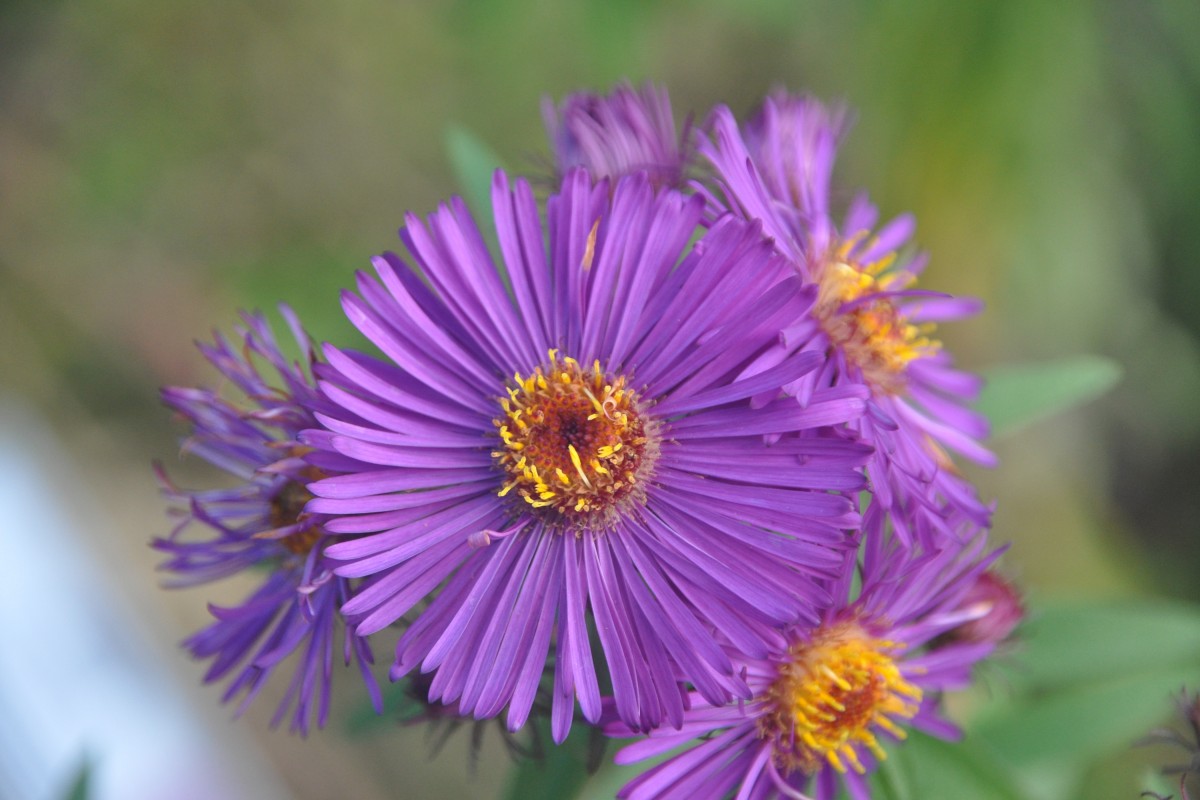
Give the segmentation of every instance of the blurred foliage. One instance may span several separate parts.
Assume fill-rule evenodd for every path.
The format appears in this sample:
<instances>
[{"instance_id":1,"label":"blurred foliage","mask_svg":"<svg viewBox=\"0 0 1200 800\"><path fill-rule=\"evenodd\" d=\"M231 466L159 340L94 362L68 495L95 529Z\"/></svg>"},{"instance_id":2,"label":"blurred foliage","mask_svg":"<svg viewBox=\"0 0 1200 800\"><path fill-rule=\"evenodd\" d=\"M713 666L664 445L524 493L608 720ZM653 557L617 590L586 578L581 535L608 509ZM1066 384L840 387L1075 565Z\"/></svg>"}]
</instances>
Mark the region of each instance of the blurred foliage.
<instances>
[{"instance_id":1,"label":"blurred foliage","mask_svg":"<svg viewBox=\"0 0 1200 800\"><path fill-rule=\"evenodd\" d=\"M969 736L1019 779L1023 796L1030 800L1136 796L1142 777L1131 758L1125 773L1096 780L1091 768L1126 749L1166 716L1173 694L1200 678L1200 606L1160 603L1050 604L1036 611L1022 632L1022 646L1006 697L987 705L969 727Z\"/></svg>"},{"instance_id":2,"label":"blurred foliage","mask_svg":"<svg viewBox=\"0 0 1200 800\"><path fill-rule=\"evenodd\" d=\"M985 372L986 383L975 409L986 415L991 423L993 437L1004 436L1105 394L1120 380L1121 367L1111 360L1092 356L1085 356L1047 363L1012 365L994 368Z\"/></svg>"},{"instance_id":3,"label":"blurred foliage","mask_svg":"<svg viewBox=\"0 0 1200 800\"><path fill-rule=\"evenodd\" d=\"M1025 796L1014 782L1012 773L977 741L947 742L914 732L902 745L891 748L889 755L873 782L874 789L880 800L960 800L965 797L974 800L1023 800Z\"/></svg>"},{"instance_id":4,"label":"blurred foliage","mask_svg":"<svg viewBox=\"0 0 1200 800\"><path fill-rule=\"evenodd\" d=\"M582 724L576 724L567 738L561 745L547 748L543 757L523 760L510 774L505 796L511 800L554 800L578 796L580 790L596 772L609 743L599 730ZM542 739L550 742L549 727L543 719L531 723L542 726Z\"/></svg>"},{"instance_id":5,"label":"blurred foliage","mask_svg":"<svg viewBox=\"0 0 1200 800\"><path fill-rule=\"evenodd\" d=\"M91 787L92 783L93 765L90 759L85 756L66 791L63 795L63 800L89 800L92 796Z\"/></svg>"},{"instance_id":6,"label":"blurred foliage","mask_svg":"<svg viewBox=\"0 0 1200 800\"><path fill-rule=\"evenodd\" d=\"M489 227L488 222L492 217L491 185L494 171L498 169L507 169L502 160L480 137L460 126L451 126L446 135L446 149L449 160L453 167L459 188L486 234Z\"/></svg>"}]
</instances>

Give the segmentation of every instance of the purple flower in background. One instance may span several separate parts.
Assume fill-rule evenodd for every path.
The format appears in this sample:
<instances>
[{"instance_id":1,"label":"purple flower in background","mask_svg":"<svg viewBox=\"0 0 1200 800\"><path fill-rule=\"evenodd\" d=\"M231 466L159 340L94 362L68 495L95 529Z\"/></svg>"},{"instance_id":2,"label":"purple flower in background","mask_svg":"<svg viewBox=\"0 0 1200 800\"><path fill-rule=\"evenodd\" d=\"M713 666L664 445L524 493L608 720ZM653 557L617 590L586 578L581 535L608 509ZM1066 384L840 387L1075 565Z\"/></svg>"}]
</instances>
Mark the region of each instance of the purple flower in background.
<instances>
[{"instance_id":1,"label":"purple flower in background","mask_svg":"<svg viewBox=\"0 0 1200 800\"><path fill-rule=\"evenodd\" d=\"M830 212L831 176L839 140L845 127L845 114L810 99L775 93L741 130L728 108L719 108L713 116L714 141L702 141L700 149L716 168L722 194L739 213L758 221L802 277L818 288L818 298L810 314L792 321L782 335L809 339L808 347L827 353L827 364L790 387L802 403L816 387L862 385L872 392L867 414L850 425L862 439L876 447L868 468L874 500L890 512L900 541L931 546L960 528L964 519L983 526L989 525L990 510L979 501L971 484L958 474L947 449L989 466L995 458L977 442L987 434L987 420L963 406L978 394L980 379L954 369L949 356L932 334L936 323L976 314L980 303L913 288L927 260L924 254L910 255L914 219L906 214L876 229L878 210L862 196L855 199L840 226Z\"/></svg>"},{"instance_id":2,"label":"purple flower in background","mask_svg":"<svg viewBox=\"0 0 1200 800\"><path fill-rule=\"evenodd\" d=\"M245 403L231 402L210 389L169 387L162 391L163 401L190 422L194 429L183 451L199 456L239 481L229 488L189 492L176 487L160 468L158 473L166 496L176 504L171 513L181 520L168 537L155 540L152 545L169 556L160 568L174 574L169 587L193 586L247 571L264 575L261 585L239 605L228 608L209 605L215 621L183 642L194 657L213 660L204 681L215 682L231 677L223 699L227 701L245 693L237 712L242 713L283 661L296 652L297 660L291 683L271 723L276 725L294 708L289 727L306 735L314 714L318 726L324 726L329 711L331 671L337 644L338 607L349 597L348 582L334 575L323 553L322 516L304 512L310 496L304 485L328 473L304 458L308 449L296 440L297 433L316 424L311 409L319 400L306 366L286 361L263 315L246 314L236 344L217 333L214 345L198 345L203 354L245 398ZM367 642L346 630L341 646L344 662L356 661L377 709L381 706L379 690L368 666L373 660ZM313 362L311 343L289 308L281 308L308 366Z\"/></svg>"},{"instance_id":3,"label":"purple flower in background","mask_svg":"<svg viewBox=\"0 0 1200 800\"><path fill-rule=\"evenodd\" d=\"M847 557L847 569L832 589L837 601L824 612L819 626L788 629L786 645L761 658L747 658L742 665L754 698L746 702L716 706L695 694L680 730L660 729L617 753L616 763L628 764L665 754L691 742L691 746L628 783L617 796L636 800L678 798L773 797L834 799L842 786L857 800L871 797L865 777L885 755L882 740L903 740L911 727L942 738L956 738L960 732L937 712L940 692L968 685L972 667L992 650L992 643L960 643L933 649L928 644L973 614L958 609L963 592L999 553L980 559L985 537L942 552L909 551L876 535L865 538L861 595L851 599L854 554ZM611 736L633 735L621 722L607 727Z\"/></svg>"},{"instance_id":4,"label":"purple flower in background","mask_svg":"<svg viewBox=\"0 0 1200 800\"><path fill-rule=\"evenodd\" d=\"M993 569L979 574L960 602L960 607L964 610L974 611L978 616L947 632L942 638L945 642L987 642L998 646L1009 641L1026 616L1026 611L1021 595L1016 586Z\"/></svg>"},{"instance_id":5,"label":"purple flower in background","mask_svg":"<svg viewBox=\"0 0 1200 800\"><path fill-rule=\"evenodd\" d=\"M668 94L665 89L647 83L639 91L624 83L607 96L590 93L571 93L558 108L547 98L543 103L543 117L554 152L557 171L561 176L576 167L586 168L595 179L619 177L641 171L646 172L654 186L679 188L683 185L693 152L691 123L685 123L681 134L677 135Z\"/></svg>"},{"instance_id":6,"label":"purple flower in background","mask_svg":"<svg viewBox=\"0 0 1200 800\"><path fill-rule=\"evenodd\" d=\"M861 413L866 392L860 386L816 390L804 408L777 390L820 366L819 354L793 352L766 369L755 359L777 345L780 326L804 313L815 299L752 225L732 217L719 221L693 246L689 245L703 213L703 199L656 188L645 173L596 183L576 169L546 204L546 230L529 184L496 173L493 189L496 231L505 270L499 271L465 205L456 199L423 221L410 215L401 234L416 266L388 253L373 261L380 283L364 275L342 302L349 318L392 362L326 347L332 382L321 386L341 411L317 415L325 429L308 433L305 442L372 466L311 484L311 510L333 516L326 530L356 537L327 548L341 575L368 579L343 610L366 635L418 610L397 645L394 680L418 667L434 674L429 697L484 719L508 706L507 725L514 731L525 723L553 645L552 733L559 742L569 731L576 698L589 722L601 713L601 672L609 673L618 714L634 730L683 722L685 679L713 704L749 695L718 635L761 657L780 639L775 626L815 618L859 520L848 493L861 488L866 447L826 432ZM592 616L606 670L597 669L589 636Z\"/></svg>"}]
</instances>

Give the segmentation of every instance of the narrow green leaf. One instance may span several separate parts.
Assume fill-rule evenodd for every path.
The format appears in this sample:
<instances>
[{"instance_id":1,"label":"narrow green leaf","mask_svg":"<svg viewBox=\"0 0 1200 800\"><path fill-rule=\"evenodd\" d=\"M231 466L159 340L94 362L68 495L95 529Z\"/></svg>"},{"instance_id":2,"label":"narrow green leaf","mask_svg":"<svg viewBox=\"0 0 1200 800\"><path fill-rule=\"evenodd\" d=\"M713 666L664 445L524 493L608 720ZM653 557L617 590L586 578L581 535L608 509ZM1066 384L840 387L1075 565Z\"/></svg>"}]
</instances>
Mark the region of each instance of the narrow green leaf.
<instances>
[{"instance_id":1,"label":"narrow green leaf","mask_svg":"<svg viewBox=\"0 0 1200 800\"><path fill-rule=\"evenodd\" d=\"M1200 607L1190 604L1153 601L1140 601L1130 603L1095 605L1050 605L1037 611L1023 629L1024 650L1019 655L1020 667L1011 679L1017 688L1026 692L1075 687L1088 683L1190 665L1200 668Z\"/></svg>"},{"instance_id":2,"label":"narrow green leaf","mask_svg":"<svg viewBox=\"0 0 1200 800\"><path fill-rule=\"evenodd\" d=\"M90 758L85 754L73 780L67 791L63 796L64 800L87 800L91 795L90 789L93 766Z\"/></svg>"},{"instance_id":3,"label":"narrow green leaf","mask_svg":"<svg viewBox=\"0 0 1200 800\"><path fill-rule=\"evenodd\" d=\"M975 408L991 420L994 438L1000 437L1101 396L1120 380L1122 369L1115 361L1097 356L1078 356L1051 362L997 367L984 372L986 384Z\"/></svg>"},{"instance_id":4,"label":"narrow green leaf","mask_svg":"<svg viewBox=\"0 0 1200 800\"><path fill-rule=\"evenodd\" d=\"M445 133L445 143L447 155L464 197L478 220L487 220L491 218L491 185L494 171L504 166L499 156L482 140L469 130L459 126L450 126Z\"/></svg>"},{"instance_id":5,"label":"narrow green leaf","mask_svg":"<svg viewBox=\"0 0 1200 800\"><path fill-rule=\"evenodd\" d=\"M1018 667L1011 676L1013 696L1002 704L995 704L974 726L973 735L988 743L1004 760L1019 767L1024 776L1032 769L1072 767L1080 774L1090 759L1124 748L1162 719L1169 709L1171 695L1185 685L1194 685L1200 676L1200 607L1179 603L1140 601L1133 603L1094 605L1053 605L1039 610L1025 627Z\"/></svg>"},{"instance_id":6,"label":"narrow green leaf","mask_svg":"<svg viewBox=\"0 0 1200 800\"><path fill-rule=\"evenodd\" d=\"M1015 699L1003 712L990 716L973 728L973 734L989 743L1006 761L1018 765L1073 761L1080 762L1129 745L1162 719L1169 705L1171 695L1185 685L1194 685L1200 675L1200 665L1168 669L1076 688Z\"/></svg>"}]
</instances>

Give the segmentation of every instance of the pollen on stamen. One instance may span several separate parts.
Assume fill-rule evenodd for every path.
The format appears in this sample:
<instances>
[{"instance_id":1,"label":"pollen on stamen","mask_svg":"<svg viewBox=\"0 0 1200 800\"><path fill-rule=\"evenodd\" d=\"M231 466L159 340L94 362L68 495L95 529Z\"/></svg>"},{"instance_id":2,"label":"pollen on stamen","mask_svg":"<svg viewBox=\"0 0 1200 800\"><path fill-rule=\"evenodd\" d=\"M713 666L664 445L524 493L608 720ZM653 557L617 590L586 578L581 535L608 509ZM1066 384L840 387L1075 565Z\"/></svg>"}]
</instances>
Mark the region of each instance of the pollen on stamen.
<instances>
[{"instance_id":1,"label":"pollen on stamen","mask_svg":"<svg viewBox=\"0 0 1200 800\"><path fill-rule=\"evenodd\" d=\"M821 626L810 638L794 644L789 651L789 660L780 666L779 674L764 696L770 710L759 721L759 736L772 740L775 766L787 773L798 771L811 776L827 764L840 773L851 769L861 774L866 771L856 747L862 745L878 760L887 758L872 728L903 740L905 733L896 723L914 717L923 693L903 678L893 655L902 645L873 637L855 622Z\"/></svg>"},{"instance_id":2,"label":"pollen on stamen","mask_svg":"<svg viewBox=\"0 0 1200 800\"><path fill-rule=\"evenodd\" d=\"M520 497L528 508L536 509L552 526L571 529L578 533L611 527L621 515L642 504L659 452L659 425L646 411L637 393L628 387L625 376L608 376L596 361L586 369L575 360L550 349L547 362L526 376L516 373L506 395L498 401L503 414L494 420L502 445L491 453L506 475L498 495Z\"/></svg>"},{"instance_id":3,"label":"pollen on stamen","mask_svg":"<svg viewBox=\"0 0 1200 800\"><path fill-rule=\"evenodd\" d=\"M860 240L856 237L847 241L827 258L818 275L819 292L814 314L833 344L844 352L849 362L859 368L868 382L879 391L893 395L903 390L906 383L906 368L911 361L938 353L942 344L930 336L936 328L932 323L914 324L908 320L888 293L909 288L917 280L913 274L902 269L889 271L896 257L893 252L871 262L859 263L850 255Z\"/></svg>"}]
</instances>

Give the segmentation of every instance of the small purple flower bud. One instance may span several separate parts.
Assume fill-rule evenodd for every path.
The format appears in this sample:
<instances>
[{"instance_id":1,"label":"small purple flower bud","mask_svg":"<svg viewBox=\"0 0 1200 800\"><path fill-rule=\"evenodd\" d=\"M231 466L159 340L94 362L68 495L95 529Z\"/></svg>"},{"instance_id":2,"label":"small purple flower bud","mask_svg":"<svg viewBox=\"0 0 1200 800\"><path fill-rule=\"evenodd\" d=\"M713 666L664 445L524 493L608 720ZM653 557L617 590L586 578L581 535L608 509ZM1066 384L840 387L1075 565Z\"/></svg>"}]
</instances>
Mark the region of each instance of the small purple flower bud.
<instances>
[{"instance_id":1,"label":"small purple flower bud","mask_svg":"<svg viewBox=\"0 0 1200 800\"><path fill-rule=\"evenodd\" d=\"M947 632L946 637L950 641L970 643L990 643L996 645L1008 640L1024 618L1026 613L1020 594L1016 588L992 569L980 574L961 600L960 608L965 611L977 609L981 615Z\"/></svg>"}]
</instances>

